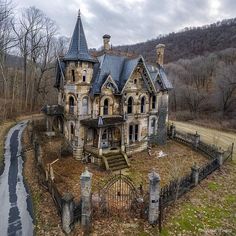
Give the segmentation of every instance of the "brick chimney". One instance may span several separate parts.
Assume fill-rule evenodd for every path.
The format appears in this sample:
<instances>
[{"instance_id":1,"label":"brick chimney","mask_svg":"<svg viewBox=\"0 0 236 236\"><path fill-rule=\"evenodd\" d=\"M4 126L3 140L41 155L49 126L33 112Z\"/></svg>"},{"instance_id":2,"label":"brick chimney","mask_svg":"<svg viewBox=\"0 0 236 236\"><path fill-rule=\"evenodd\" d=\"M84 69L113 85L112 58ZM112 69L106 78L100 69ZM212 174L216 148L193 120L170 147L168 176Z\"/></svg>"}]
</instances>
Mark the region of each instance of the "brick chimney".
<instances>
[{"instance_id":1,"label":"brick chimney","mask_svg":"<svg viewBox=\"0 0 236 236\"><path fill-rule=\"evenodd\" d=\"M111 36L107 34L106 33L103 37L104 50L107 51L111 49L110 42L110 40Z\"/></svg>"},{"instance_id":2,"label":"brick chimney","mask_svg":"<svg viewBox=\"0 0 236 236\"><path fill-rule=\"evenodd\" d=\"M157 62L159 65L163 66L164 60L164 55L165 45L163 44L158 44L156 47Z\"/></svg>"}]
</instances>

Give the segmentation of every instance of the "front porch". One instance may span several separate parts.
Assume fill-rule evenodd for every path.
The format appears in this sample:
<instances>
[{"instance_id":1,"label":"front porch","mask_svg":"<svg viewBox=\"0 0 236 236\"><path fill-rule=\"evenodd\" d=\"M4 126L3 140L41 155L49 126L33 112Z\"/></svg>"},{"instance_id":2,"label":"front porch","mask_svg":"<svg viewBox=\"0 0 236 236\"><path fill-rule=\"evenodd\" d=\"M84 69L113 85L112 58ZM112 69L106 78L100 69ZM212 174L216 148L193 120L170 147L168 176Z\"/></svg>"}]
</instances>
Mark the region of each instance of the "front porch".
<instances>
[{"instance_id":1,"label":"front porch","mask_svg":"<svg viewBox=\"0 0 236 236\"><path fill-rule=\"evenodd\" d=\"M110 117L104 118L100 117L97 119L90 119L82 120L81 123L85 127L84 146L85 150L89 152L90 151L100 156L104 154L110 153L123 152L125 151L124 144L124 138L123 125L125 121L124 121L123 117L119 116L115 116L117 117Z\"/></svg>"},{"instance_id":2,"label":"front porch","mask_svg":"<svg viewBox=\"0 0 236 236\"><path fill-rule=\"evenodd\" d=\"M124 121L123 117L118 116L114 117L110 117L104 118L100 117L97 119L89 119L81 121L81 124L85 126L84 147L84 151L91 154L99 159L105 166L106 170L118 170L129 167L128 159L125 153L124 136L123 126L125 121Z\"/></svg>"}]
</instances>

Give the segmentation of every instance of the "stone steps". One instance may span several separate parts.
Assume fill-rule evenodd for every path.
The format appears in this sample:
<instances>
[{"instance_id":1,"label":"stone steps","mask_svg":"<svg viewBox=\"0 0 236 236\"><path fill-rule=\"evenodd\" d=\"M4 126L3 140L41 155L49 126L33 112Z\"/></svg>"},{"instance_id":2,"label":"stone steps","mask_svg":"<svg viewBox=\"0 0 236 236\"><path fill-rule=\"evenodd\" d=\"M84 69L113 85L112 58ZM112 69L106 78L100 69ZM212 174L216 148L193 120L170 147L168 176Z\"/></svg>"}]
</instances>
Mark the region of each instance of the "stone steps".
<instances>
[{"instance_id":1,"label":"stone steps","mask_svg":"<svg viewBox=\"0 0 236 236\"><path fill-rule=\"evenodd\" d=\"M104 158L106 158L108 165L110 170L115 171L124 169L129 167L129 166L123 154L121 153L117 153L115 154L108 154L104 155Z\"/></svg>"}]
</instances>

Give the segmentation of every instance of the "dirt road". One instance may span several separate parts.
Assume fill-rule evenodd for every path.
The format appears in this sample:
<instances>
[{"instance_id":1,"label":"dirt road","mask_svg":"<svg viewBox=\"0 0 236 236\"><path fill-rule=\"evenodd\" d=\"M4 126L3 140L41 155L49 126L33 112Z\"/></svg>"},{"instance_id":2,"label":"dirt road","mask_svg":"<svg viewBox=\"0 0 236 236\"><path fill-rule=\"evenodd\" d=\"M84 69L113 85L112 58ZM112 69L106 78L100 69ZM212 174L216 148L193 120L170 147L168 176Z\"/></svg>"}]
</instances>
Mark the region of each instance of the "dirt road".
<instances>
[{"instance_id":1,"label":"dirt road","mask_svg":"<svg viewBox=\"0 0 236 236\"><path fill-rule=\"evenodd\" d=\"M199 135L200 133L201 140L206 142L210 144L214 144L223 148L223 149L227 149L233 142L235 144L234 147L234 160L236 160L236 137L236 133L232 133L220 131L195 125L190 123L173 121L173 122L175 125L177 130L178 130L190 133L194 133L197 131Z\"/></svg>"}]
</instances>

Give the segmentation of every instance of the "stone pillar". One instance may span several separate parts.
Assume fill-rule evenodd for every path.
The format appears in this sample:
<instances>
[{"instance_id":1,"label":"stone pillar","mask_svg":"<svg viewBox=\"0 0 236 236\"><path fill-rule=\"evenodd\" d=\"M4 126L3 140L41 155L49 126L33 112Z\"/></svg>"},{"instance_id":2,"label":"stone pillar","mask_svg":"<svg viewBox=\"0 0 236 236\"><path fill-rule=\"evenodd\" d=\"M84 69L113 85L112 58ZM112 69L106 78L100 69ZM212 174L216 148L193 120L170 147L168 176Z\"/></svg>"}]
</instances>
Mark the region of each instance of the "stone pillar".
<instances>
[{"instance_id":1,"label":"stone pillar","mask_svg":"<svg viewBox=\"0 0 236 236\"><path fill-rule=\"evenodd\" d=\"M223 153L224 153L221 149L217 151L217 159L219 166L222 166L224 161Z\"/></svg>"},{"instance_id":2,"label":"stone pillar","mask_svg":"<svg viewBox=\"0 0 236 236\"><path fill-rule=\"evenodd\" d=\"M172 123L170 127L170 137L173 139L174 138L176 133L176 129L173 123Z\"/></svg>"},{"instance_id":3,"label":"stone pillar","mask_svg":"<svg viewBox=\"0 0 236 236\"><path fill-rule=\"evenodd\" d=\"M159 207L160 189L160 176L153 170L152 172L148 174L149 180L149 211L148 220L151 225L156 224L158 219L159 213Z\"/></svg>"},{"instance_id":4,"label":"stone pillar","mask_svg":"<svg viewBox=\"0 0 236 236\"><path fill-rule=\"evenodd\" d=\"M62 227L64 232L68 234L71 232L71 226L74 220L74 213L73 215L74 204L73 200L74 198L72 194L68 193L67 193L63 196L62 201Z\"/></svg>"},{"instance_id":5,"label":"stone pillar","mask_svg":"<svg viewBox=\"0 0 236 236\"><path fill-rule=\"evenodd\" d=\"M197 186L199 182L199 169L200 169L196 164L195 162L194 166L191 167L192 182L194 183L194 186Z\"/></svg>"},{"instance_id":6,"label":"stone pillar","mask_svg":"<svg viewBox=\"0 0 236 236\"><path fill-rule=\"evenodd\" d=\"M35 157L37 161L37 164L42 164L42 149L40 145L36 140L34 143L35 155Z\"/></svg>"},{"instance_id":7,"label":"stone pillar","mask_svg":"<svg viewBox=\"0 0 236 236\"><path fill-rule=\"evenodd\" d=\"M197 149L199 145L200 140L200 136L197 132L197 130L195 136L194 134L193 146L196 150Z\"/></svg>"},{"instance_id":8,"label":"stone pillar","mask_svg":"<svg viewBox=\"0 0 236 236\"><path fill-rule=\"evenodd\" d=\"M80 178L81 186L81 197L82 201L81 216L81 224L85 231L89 231L90 230L91 222L91 185L92 173L90 173L86 167L84 172L82 173Z\"/></svg>"}]
</instances>

